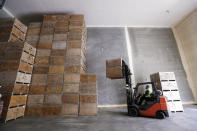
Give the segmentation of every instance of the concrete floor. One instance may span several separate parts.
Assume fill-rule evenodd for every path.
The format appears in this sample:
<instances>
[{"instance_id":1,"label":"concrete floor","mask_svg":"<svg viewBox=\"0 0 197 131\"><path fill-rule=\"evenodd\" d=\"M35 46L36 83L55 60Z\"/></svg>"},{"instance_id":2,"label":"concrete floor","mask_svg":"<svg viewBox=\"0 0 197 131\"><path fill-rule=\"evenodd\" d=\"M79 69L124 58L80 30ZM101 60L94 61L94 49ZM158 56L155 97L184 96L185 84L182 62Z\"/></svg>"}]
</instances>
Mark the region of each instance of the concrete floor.
<instances>
[{"instance_id":1,"label":"concrete floor","mask_svg":"<svg viewBox=\"0 0 197 131\"><path fill-rule=\"evenodd\" d=\"M99 112L98 116L94 117L49 117L45 118L41 117L30 117L20 118L15 121L10 121L6 124L1 124L0 127L0 131L122 131L159 131L196 131L197 129L197 106L185 106L184 109L185 111L182 113L171 113L171 117L164 120L160 120L152 118L135 117L137 118L127 116L126 111L126 109L119 108L113 109L100 109Z\"/></svg>"}]
</instances>

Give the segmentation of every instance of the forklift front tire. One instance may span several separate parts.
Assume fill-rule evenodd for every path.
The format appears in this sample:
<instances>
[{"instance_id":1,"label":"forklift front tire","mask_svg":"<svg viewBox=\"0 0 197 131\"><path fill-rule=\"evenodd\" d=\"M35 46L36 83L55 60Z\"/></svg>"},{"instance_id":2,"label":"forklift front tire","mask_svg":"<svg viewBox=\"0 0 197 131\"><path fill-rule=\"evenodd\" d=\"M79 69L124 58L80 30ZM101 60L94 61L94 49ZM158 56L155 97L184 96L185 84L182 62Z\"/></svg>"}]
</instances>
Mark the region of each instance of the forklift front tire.
<instances>
[{"instance_id":1,"label":"forklift front tire","mask_svg":"<svg viewBox=\"0 0 197 131\"><path fill-rule=\"evenodd\" d=\"M137 117L138 115L138 110L135 108L129 108L128 111L128 115L130 116Z\"/></svg>"},{"instance_id":2,"label":"forklift front tire","mask_svg":"<svg viewBox=\"0 0 197 131\"><path fill-rule=\"evenodd\" d=\"M156 118L159 119L165 119L165 115L164 112L160 111L159 110L156 114Z\"/></svg>"}]
</instances>

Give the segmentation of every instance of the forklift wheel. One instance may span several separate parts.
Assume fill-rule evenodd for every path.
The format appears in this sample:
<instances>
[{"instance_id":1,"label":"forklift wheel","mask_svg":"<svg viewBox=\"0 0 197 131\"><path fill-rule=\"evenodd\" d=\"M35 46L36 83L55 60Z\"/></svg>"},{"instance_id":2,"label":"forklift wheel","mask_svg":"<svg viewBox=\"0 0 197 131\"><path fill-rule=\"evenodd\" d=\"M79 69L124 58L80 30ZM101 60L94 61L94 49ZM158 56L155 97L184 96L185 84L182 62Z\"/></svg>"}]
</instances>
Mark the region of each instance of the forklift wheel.
<instances>
[{"instance_id":1,"label":"forklift wheel","mask_svg":"<svg viewBox=\"0 0 197 131\"><path fill-rule=\"evenodd\" d=\"M165 115L164 112L160 111L156 113L156 118L161 119L165 119Z\"/></svg>"},{"instance_id":2,"label":"forklift wheel","mask_svg":"<svg viewBox=\"0 0 197 131\"><path fill-rule=\"evenodd\" d=\"M135 117L138 116L138 110L135 108L129 108L128 111L128 115L131 116Z\"/></svg>"}]
</instances>

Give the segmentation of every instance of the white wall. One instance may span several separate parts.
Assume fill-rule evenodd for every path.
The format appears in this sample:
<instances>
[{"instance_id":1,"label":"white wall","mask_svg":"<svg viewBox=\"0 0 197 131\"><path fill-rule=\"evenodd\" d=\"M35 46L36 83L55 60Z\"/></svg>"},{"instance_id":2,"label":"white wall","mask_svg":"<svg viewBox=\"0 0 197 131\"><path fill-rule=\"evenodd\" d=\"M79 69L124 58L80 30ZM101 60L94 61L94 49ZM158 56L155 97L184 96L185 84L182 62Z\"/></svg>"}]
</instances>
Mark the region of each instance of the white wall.
<instances>
[{"instance_id":1,"label":"white wall","mask_svg":"<svg viewBox=\"0 0 197 131\"><path fill-rule=\"evenodd\" d=\"M197 6L197 0L7 0L5 6L9 10L17 17L30 20L36 18L32 16L39 14L54 13L80 13L86 15L86 21L88 26L127 26L160 27L168 27L180 20L183 16L187 14Z\"/></svg>"},{"instance_id":2,"label":"white wall","mask_svg":"<svg viewBox=\"0 0 197 131\"><path fill-rule=\"evenodd\" d=\"M190 87L192 89L195 100L197 103L197 8L194 12L189 15L179 23L173 27L173 30L177 43L184 67L186 72Z\"/></svg>"}]
</instances>

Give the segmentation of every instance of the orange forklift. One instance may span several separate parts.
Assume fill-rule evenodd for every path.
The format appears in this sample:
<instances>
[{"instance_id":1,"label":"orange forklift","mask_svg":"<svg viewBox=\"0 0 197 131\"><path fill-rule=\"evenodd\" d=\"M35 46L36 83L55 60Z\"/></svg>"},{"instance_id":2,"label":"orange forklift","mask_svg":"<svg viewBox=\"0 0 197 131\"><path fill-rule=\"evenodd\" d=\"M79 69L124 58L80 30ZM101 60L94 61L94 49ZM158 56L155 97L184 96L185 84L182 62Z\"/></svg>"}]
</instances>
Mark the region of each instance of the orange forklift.
<instances>
[{"instance_id":1,"label":"orange forklift","mask_svg":"<svg viewBox=\"0 0 197 131\"><path fill-rule=\"evenodd\" d=\"M141 116L154 117L159 119L163 119L167 117L169 117L169 113L166 99L163 95L162 97L162 92L156 88L155 83L153 82L137 83L136 87L133 89L132 90L131 77L132 74L131 74L130 70L124 61L122 59L122 69L123 77L125 78L126 82L126 91L127 99L128 115L136 117L137 116ZM138 92L140 88L142 88L147 85L151 85L152 87L152 92L149 100L144 100L144 104L142 104L139 102L142 97Z\"/></svg>"}]
</instances>

